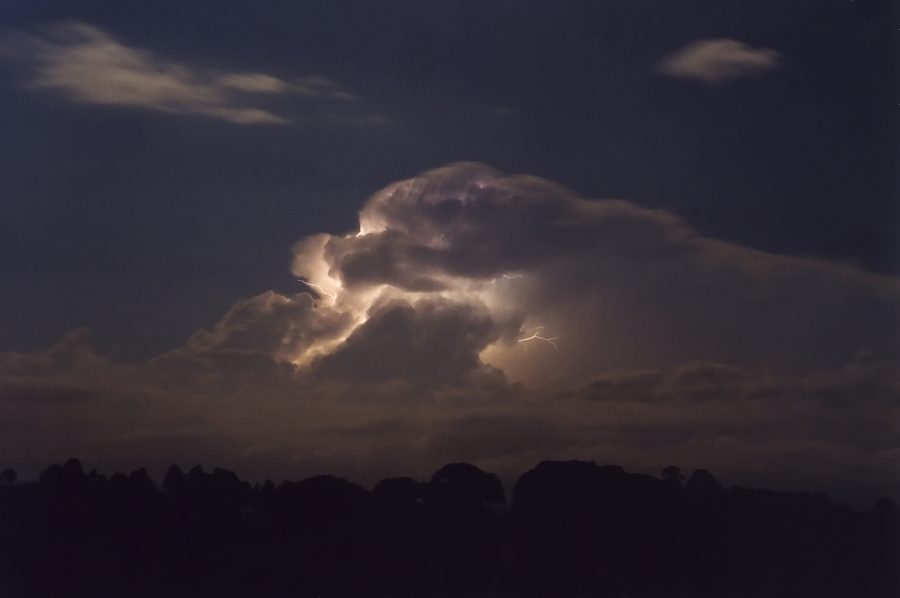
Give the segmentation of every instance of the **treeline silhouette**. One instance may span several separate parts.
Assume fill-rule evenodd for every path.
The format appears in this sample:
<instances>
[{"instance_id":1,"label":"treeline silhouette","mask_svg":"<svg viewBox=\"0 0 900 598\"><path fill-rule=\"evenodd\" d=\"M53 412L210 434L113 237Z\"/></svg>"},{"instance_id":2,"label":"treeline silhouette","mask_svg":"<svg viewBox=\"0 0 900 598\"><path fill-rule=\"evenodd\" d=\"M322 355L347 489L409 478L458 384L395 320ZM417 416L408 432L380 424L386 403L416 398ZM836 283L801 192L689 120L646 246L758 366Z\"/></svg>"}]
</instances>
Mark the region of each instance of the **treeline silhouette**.
<instances>
[{"instance_id":1,"label":"treeline silhouette","mask_svg":"<svg viewBox=\"0 0 900 598\"><path fill-rule=\"evenodd\" d=\"M578 461L541 463L518 479L508 506L499 478L464 462L445 466L423 484L407 477L382 480L371 492L342 478L324 475L293 482L249 484L230 471L170 468L159 488L144 469L108 477L93 471L85 473L78 459L46 468L37 482L17 484L12 469L0 475L0 595L15 597L389 597L743 597L900 597L900 513L888 498L865 512L832 505L826 496L739 488L723 489L709 472L697 470L685 480L676 467L666 468L660 478L628 473L619 467Z\"/></svg>"}]
</instances>

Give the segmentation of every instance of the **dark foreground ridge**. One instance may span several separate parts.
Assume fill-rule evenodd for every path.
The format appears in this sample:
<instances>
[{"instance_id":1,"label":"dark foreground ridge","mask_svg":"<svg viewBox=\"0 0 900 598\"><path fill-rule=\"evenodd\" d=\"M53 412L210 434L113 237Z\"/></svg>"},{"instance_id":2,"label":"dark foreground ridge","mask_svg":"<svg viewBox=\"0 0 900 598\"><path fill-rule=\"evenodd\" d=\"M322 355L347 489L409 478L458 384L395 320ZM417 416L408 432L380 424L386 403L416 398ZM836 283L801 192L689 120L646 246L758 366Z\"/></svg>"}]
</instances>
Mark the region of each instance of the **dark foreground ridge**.
<instances>
[{"instance_id":1,"label":"dark foreground ridge","mask_svg":"<svg viewBox=\"0 0 900 598\"><path fill-rule=\"evenodd\" d=\"M10 469L0 476L0 595L15 597L354 597L581 597L820 597L895 598L900 595L900 514L891 500L883 499L867 512L835 506L823 495L721 487L710 473L699 469L685 481L676 467L666 468L661 478L626 473L621 467L574 461L542 463L519 478L508 506L499 479L466 463L446 465L424 484L407 477L383 480L371 491L334 476L317 476L302 481L251 485L225 469L206 473L199 465L186 474L172 465L160 489L143 470L108 477L84 470L74 459L45 469L37 483L17 484Z\"/></svg>"}]
</instances>

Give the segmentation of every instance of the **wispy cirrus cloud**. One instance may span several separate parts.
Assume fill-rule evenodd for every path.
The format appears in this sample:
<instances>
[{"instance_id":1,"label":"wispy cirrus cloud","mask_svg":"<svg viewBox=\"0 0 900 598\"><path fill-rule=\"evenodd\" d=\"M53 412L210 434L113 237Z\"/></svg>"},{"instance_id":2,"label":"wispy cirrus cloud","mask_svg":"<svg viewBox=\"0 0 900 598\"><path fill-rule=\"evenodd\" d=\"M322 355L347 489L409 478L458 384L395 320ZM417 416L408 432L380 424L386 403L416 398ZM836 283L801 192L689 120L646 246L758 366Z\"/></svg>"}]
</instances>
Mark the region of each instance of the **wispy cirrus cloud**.
<instances>
[{"instance_id":1,"label":"wispy cirrus cloud","mask_svg":"<svg viewBox=\"0 0 900 598\"><path fill-rule=\"evenodd\" d=\"M777 68L779 64L779 52L766 48L755 48L736 40L720 38L694 41L675 53L665 57L656 65L656 70L663 74L676 77L697 79L714 83L756 75Z\"/></svg>"},{"instance_id":2,"label":"wispy cirrus cloud","mask_svg":"<svg viewBox=\"0 0 900 598\"><path fill-rule=\"evenodd\" d=\"M27 72L24 85L28 88L55 90L71 101L138 108L178 114L202 115L241 125L283 125L309 122L308 114L300 118L269 107L272 97L295 98L327 104L348 104L358 99L329 78L310 75L288 80L261 72L225 72L196 68L183 63L168 60L150 51L126 45L102 29L78 20L50 26L39 33L13 32L0 38L0 53L24 66ZM364 122L383 122L383 118Z\"/></svg>"}]
</instances>

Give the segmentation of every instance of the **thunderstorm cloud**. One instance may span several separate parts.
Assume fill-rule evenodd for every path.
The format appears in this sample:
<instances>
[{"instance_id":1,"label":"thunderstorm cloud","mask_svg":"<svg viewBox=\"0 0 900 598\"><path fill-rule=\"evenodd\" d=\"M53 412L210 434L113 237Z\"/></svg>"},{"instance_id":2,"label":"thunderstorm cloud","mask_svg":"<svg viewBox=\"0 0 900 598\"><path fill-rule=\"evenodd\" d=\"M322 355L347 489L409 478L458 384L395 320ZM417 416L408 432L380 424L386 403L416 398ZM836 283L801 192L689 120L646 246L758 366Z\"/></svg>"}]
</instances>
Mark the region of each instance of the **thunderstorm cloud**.
<instances>
[{"instance_id":1,"label":"thunderstorm cloud","mask_svg":"<svg viewBox=\"0 0 900 598\"><path fill-rule=\"evenodd\" d=\"M703 237L671 213L616 199L587 199L544 179L502 173L481 164L459 163L432 170L380 190L362 204L358 229L344 234L318 234L297 241L290 270L298 280L296 294L265 293L238 302L215 326L194 333L182 346L144 363L118 363L97 354L82 330L43 352L0 354L0 417L10 432L0 436L5 454L24 454L22 468L37 467L64 452L102 463L131 458L162 465L180 450L259 476L328 471L367 481L394 474L424 474L448 460L467 460L511 476L546 458L588 458L651 471L675 461L686 467L706 467L734 480L784 479L886 489L898 464L900 281L820 259L777 255ZM230 82L259 92L278 85L264 78Z\"/></svg>"}]
</instances>

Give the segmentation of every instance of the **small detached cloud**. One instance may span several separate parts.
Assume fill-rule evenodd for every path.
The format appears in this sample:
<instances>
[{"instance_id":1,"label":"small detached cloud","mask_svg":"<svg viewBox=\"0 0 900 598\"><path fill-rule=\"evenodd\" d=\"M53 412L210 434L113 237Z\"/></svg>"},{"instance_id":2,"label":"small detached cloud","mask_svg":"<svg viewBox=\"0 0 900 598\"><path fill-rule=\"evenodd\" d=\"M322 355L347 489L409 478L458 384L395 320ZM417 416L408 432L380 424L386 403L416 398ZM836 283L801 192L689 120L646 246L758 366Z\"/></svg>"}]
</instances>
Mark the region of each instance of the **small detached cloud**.
<instances>
[{"instance_id":1,"label":"small detached cloud","mask_svg":"<svg viewBox=\"0 0 900 598\"><path fill-rule=\"evenodd\" d=\"M125 45L104 30L84 22L70 21L49 27L37 34L16 32L0 37L0 55L23 65L27 72L25 86L31 89L50 89L75 102L132 107L170 113L202 115L241 125L269 125L310 124L313 120L305 113L302 118L273 110L269 105L274 97L297 98L326 105L329 116L338 107L358 99L330 79L311 75L288 80L260 72L217 72L167 60L150 51ZM335 124L334 118L327 118L325 124Z\"/></svg>"},{"instance_id":2,"label":"small detached cloud","mask_svg":"<svg viewBox=\"0 0 900 598\"><path fill-rule=\"evenodd\" d=\"M695 41L678 51L662 59L655 68L658 72L674 77L698 79L712 83L717 83L757 75L779 67L779 52L766 48L755 48L736 40L721 38Z\"/></svg>"}]
</instances>

